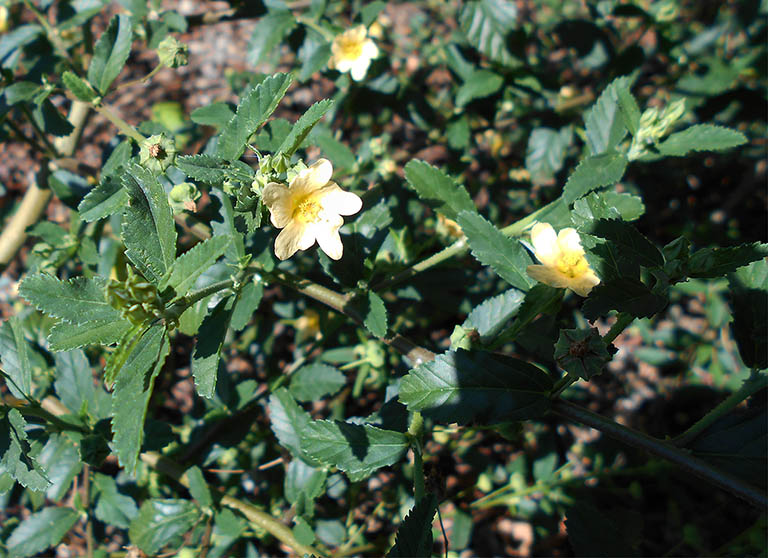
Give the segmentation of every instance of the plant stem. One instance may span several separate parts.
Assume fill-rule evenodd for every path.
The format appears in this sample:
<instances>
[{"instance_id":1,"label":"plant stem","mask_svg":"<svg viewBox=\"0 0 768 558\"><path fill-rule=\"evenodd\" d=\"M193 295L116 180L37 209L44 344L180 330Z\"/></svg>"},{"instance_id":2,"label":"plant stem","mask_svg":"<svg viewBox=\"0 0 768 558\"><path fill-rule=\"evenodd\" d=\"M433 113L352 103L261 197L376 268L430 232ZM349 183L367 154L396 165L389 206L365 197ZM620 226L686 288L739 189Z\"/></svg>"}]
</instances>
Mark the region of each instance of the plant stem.
<instances>
[{"instance_id":1,"label":"plant stem","mask_svg":"<svg viewBox=\"0 0 768 558\"><path fill-rule=\"evenodd\" d=\"M124 135L133 139L138 143L143 142L146 138L141 134L131 125L116 114L106 105L99 105L93 106L94 110L106 118Z\"/></svg>"},{"instance_id":2,"label":"plant stem","mask_svg":"<svg viewBox=\"0 0 768 558\"><path fill-rule=\"evenodd\" d=\"M295 537L291 529L270 515L247 503L228 495L221 495L220 504L240 512L254 525L267 531L279 540L293 549L301 555L327 556L326 554L317 549L299 542ZM142 461L152 468L169 476L184 486L189 488L189 480L180 465L156 452L144 452L140 457Z\"/></svg>"},{"instance_id":3,"label":"plant stem","mask_svg":"<svg viewBox=\"0 0 768 558\"><path fill-rule=\"evenodd\" d=\"M79 432L84 434L88 434L92 431L87 427L66 421L53 414L39 405L24 405L22 406L14 406L25 418L32 417L43 420L60 431L70 431Z\"/></svg>"},{"instance_id":4,"label":"plant stem","mask_svg":"<svg viewBox=\"0 0 768 558\"><path fill-rule=\"evenodd\" d=\"M417 504L424 498L425 492L424 472L422 451L423 433L423 418L420 412L413 412L412 414L408 432L412 439L412 449L414 453L414 468L413 473L414 495L414 500Z\"/></svg>"},{"instance_id":5,"label":"plant stem","mask_svg":"<svg viewBox=\"0 0 768 558\"><path fill-rule=\"evenodd\" d=\"M624 312L622 312L617 315L617 319L608 332L603 337L603 341L605 342L606 346L611 344L634 320L634 316Z\"/></svg>"},{"instance_id":6,"label":"plant stem","mask_svg":"<svg viewBox=\"0 0 768 558\"><path fill-rule=\"evenodd\" d=\"M93 558L93 527L91 519L91 514L89 509L90 505L90 469L88 464L83 464L83 479L82 488L83 492L82 503L84 508L88 510L85 527L86 535L86 554L87 558Z\"/></svg>"},{"instance_id":7,"label":"plant stem","mask_svg":"<svg viewBox=\"0 0 768 558\"><path fill-rule=\"evenodd\" d=\"M572 376L566 372L566 373L553 387L550 393L550 398L555 399L559 397L562 393L566 389L576 382L580 378Z\"/></svg>"},{"instance_id":8,"label":"plant stem","mask_svg":"<svg viewBox=\"0 0 768 558\"><path fill-rule=\"evenodd\" d=\"M751 504L761 509L765 509L768 505L768 497L762 492L738 478L719 470L702 460L682 451L670 443L659 440L642 433L626 427L590 411L563 400L552 401L552 412L560 416L589 426L605 434L630 446L641 449L667 460L700 477L710 483L745 500Z\"/></svg>"},{"instance_id":9,"label":"plant stem","mask_svg":"<svg viewBox=\"0 0 768 558\"><path fill-rule=\"evenodd\" d=\"M23 2L28 9L33 12L38 21L44 29L49 40L54 47L65 60L69 60L70 56L57 30L53 28L45 17L30 0L23 0Z\"/></svg>"},{"instance_id":10,"label":"plant stem","mask_svg":"<svg viewBox=\"0 0 768 558\"><path fill-rule=\"evenodd\" d=\"M317 22L309 18L302 16L294 16L297 22L311 28L321 35L325 39L330 42L334 40L335 36L336 35L319 25Z\"/></svg>"},{"instance_id":11,"label":"plant stem","mask_svg":"<svg viewBox=\"0 0 768 558\"><path fill-rule=\"evenodd\" d=\"M676 446L683 447L695 439L706 429L746 399L755 393L768 386L768 375L753 370L751 375L742 385L740 389L733 393L683 433L671 441Z\"/></svg>"}]
</instances>

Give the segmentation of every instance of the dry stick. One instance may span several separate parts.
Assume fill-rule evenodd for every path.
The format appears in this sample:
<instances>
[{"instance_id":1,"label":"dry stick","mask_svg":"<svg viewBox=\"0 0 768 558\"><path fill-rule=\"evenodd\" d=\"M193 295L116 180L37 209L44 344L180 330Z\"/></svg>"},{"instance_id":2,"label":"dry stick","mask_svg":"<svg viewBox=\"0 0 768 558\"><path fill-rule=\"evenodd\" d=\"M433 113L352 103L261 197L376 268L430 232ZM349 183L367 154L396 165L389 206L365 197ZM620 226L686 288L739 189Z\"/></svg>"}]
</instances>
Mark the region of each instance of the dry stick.
<instances>
[{"instance_id":1,"label":"dry stick","mask_svg":"<svg viewBox=\"0 0 768 558\"><path fill-rule=\"evenodd\" d=\"M37 222L45 210L51 197L51 191L47 188L42 188L36 183L32 183L27 190L18 209L4 227L0 239L0 271L11 262L26 239L26 229L31 225ZM74 101L70 112L69 119L75 130L68 136L54 139L54 145L62 157L72 157L80 138L91 105L78 101ZM55 162L47 159L43 161L43 169L47 172L50 167L55 167Z\"/></svg>"}]
</instances>

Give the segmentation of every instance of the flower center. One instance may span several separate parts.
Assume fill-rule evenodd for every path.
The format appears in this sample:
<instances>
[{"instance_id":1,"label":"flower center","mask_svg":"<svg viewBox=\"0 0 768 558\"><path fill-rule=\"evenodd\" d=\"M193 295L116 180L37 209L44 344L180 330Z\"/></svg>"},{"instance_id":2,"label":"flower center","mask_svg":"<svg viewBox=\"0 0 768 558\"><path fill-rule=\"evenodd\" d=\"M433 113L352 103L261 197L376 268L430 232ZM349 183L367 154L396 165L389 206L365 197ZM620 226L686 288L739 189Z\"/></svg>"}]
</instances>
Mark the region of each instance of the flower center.
<instances>
[{"instance_id":1,"label":"flower center","mask_svg":"<svg viewBox=\"0 0 768 558\"><path fill-rule=\"evenodd\" d=\"M559 272L570 278L575 278L583 275L589 270L589 265L584 255L577 252L570 252L568 253L563 253L558 259L556 263L556 267Z\"/></svg>"},{"instance_id":2,"label":"flower center","mask_svg":"<svg viewBox=\"0 0 768 558\"><path fill-rule=\"evenodd\" d=\"M340 58L347 60L356 60L362 55L363 47L363 42L358 40L355 38L349 38L341 37L339 41L340 53Z\"/></svg>"},{"instance_id":3,"label":"flower center","mask_svg":"<svg viewBox=\"0 0 768 558\"><path fill-rule=\"evenodd\" d=\"M318 222L320 219L319 214L321 210L320 204L316 201L309 197L299 200L299 203L294 206L293 218L298 221L305 224Z\"/></svg>"}]
</instances>

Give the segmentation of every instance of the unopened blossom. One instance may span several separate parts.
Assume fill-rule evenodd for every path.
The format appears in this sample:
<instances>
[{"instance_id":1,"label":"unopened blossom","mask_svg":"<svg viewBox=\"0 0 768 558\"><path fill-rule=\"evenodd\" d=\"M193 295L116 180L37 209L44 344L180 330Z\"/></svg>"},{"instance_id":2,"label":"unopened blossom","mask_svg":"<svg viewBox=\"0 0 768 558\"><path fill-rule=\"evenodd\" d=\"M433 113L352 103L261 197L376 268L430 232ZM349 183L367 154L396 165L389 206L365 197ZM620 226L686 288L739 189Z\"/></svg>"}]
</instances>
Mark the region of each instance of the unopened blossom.
<instances>
[{"instance_id":1,"label":"unopened blossom","mask_svg":"<svg viewBox=\"0 0 768 558\"><path fill-rule=\"evenodd\" d=\"M379 49L367 35L366 27L360 25L345 32L335 37L331 46L332 54L329 64L330 68L343 72L349 71L354 81L359 81L364 78L372 59L376 58L379 54Z\"/></svg>"},{"instance_id":2,"label":"unopened blossom","mask_svg":"<svg viewBox=\"0 0 768 558\"><path fill-rule=\"evenodd\" d=\"M542 265L531 265L527 267L527 272L533 279L554 287L570 289L580 296L587 296L593 287L597 285L600 281L588 263L577 231L572 228L564 228L557 234L549 223L536 223L531 232L531 241L536 257Z\"/></svg>"},{"instance_id":3,"label":"unopened blossom","mask_svg":"<svg viewBox=\"0 0 768 558\"><path fill-rule=\"evenodd\" d=\"M326 159L320 159L309 167L303 170L291 180L288 186L274 182L267 184L263 191L263 201L270 211L271 222L276 227L282 229L275 241L275 254L281 261L289 258L299 250L306 250L317 242L322 250L332 259L337 260L342 257L343 247L338 229L343 225L342 215L352 215L360 211L362 204L361 198L353 193L342 190L336 183L331 181L333 169L331 163Z\"/></svg>"}]
</instances>

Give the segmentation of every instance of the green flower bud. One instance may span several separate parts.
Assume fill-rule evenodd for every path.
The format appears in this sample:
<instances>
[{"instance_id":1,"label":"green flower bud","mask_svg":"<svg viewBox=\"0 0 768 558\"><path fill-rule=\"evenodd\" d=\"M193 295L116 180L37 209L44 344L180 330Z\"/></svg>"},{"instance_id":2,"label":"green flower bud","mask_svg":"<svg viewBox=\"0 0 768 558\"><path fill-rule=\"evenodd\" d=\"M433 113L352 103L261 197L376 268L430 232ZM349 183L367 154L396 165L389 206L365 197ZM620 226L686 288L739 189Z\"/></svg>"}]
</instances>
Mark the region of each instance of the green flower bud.
<instances>
[{"instance_id":1,"label":"green flower bud","mask_svg":"<svg viewBox=\"0 0 768 558\"><path fill-rule=\"evenodd\" d=\"M582 378L586 380L601 373L604 366L611 358L606 346L596 328L583 329L561 330L560 336L556 344L554 356L559 366L572 376Z\"/></svg>"},{"instance_id":2,"label":"green flower bud","mask_svg":"<svg viewBox=\"0 0 768 558\"><path fill-rule=\"evenodd\" d=\"M165 136L164 134L158 134L152 136L140 143L140 164L146 168L158 174L163 173L168 167L174 163L176 157L177 151L174 140Z\"/></svg>"},{"instance_id":3,"label":"green flower bud","mask_svg":"<svg viewBox=\"0 0 768 558\"><path fill-rule=\"evenodd\" d=\"M169 35L160 42L157 48L157 53L161 64L170 68L175 68L188 64L188 46L180 42L171 35Z\"/></svg>"},{"instance_id":4,"label":"green flower bud","mask_svg":"<svg viewBox=\"0 0 768 558\"><path fill-rule=\"evenodd\" d=\"M180 213L185 210L193 212L196 211L196 201L202 196L194 184L188 182L184 182L174 186L169 194L169 203L174 213Z\"/></svg>"}]
</instances>

